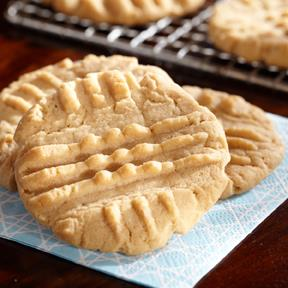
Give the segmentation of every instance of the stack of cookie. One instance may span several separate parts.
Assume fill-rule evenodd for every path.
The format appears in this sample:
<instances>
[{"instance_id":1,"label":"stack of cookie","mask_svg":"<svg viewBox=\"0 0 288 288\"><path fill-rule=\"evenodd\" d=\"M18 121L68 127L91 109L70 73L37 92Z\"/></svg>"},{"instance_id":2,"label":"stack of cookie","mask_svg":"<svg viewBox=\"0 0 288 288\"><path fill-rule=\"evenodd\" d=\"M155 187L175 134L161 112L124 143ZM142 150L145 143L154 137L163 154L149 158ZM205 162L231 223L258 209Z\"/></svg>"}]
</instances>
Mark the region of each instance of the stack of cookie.
<instances>
[{"instance_id":1,"label":"stack of cookie","mask_svg":"<svg viewBox=\"0 0 288 288\"><path fill-rule=\"evenodd\" d=\"M280 163L284 153L284 148L268 117L262 110L246 102L240 97L194 87L181 87L174 83L166 72L156 67L139 65L137 59L123 56L101 57L90 55L75 63L68 59L23 76L1 92L0 100L0 176L1 185L11 189L16 187L26 208L39 222L48 227L60 238L78 247L109 252L120 252L132 255L144 253L164 246L174 233L185 233L220 199L249 190L262 180Z\"/></svg>"}]
</instances>

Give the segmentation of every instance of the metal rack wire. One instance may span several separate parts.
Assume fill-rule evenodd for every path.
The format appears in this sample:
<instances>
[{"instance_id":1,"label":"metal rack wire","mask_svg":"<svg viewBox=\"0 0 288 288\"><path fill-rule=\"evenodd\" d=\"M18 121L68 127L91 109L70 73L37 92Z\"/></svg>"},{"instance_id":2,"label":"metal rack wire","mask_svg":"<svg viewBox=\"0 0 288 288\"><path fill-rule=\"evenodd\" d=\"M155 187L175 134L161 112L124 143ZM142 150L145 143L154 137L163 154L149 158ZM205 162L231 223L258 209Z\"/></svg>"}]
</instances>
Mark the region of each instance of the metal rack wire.
<instances>
[{"instance_id":1,"label":"metal rack wire","mask_svg":"<svg viewBox=\"0 0 288 288\"><path fill-rule=\"evenodd\" d=\"M172 64L176 64L181 67L204 72L218 76L242 81L277 90L284 92L288 92L288 70L280 69L274 66L267 66L259 62L248 63L242 58L233 56L227 53L222 52L215 48L209 41L207 34L207 21L211 14L211 5L207 5L204 9L194 16L173 19L168 17L155 22L142 26L132 27L116 25L110 25L106 23L94 24L90 21L86 19L80 19L74 16L68 16L54 11L42 5L40 0L11 0L5 15L7 21L16 25L40 31L59 36L63 38L76 40L94 45L113 49L113 51L123 53L132 53L137 56L147 57L153 61L159 60L165 63Z\"/></svg>"}]
</instances>

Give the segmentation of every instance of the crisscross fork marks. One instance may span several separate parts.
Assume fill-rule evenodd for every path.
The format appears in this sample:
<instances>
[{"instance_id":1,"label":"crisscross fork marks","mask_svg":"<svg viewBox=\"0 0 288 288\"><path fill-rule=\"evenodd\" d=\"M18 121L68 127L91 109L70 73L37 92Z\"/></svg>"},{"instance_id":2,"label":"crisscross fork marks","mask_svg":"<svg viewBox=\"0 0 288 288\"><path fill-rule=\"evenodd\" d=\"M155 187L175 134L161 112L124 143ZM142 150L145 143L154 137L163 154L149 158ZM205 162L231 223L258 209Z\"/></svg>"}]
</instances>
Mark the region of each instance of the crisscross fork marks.
<instances>
[{"instance_id":1,"label":"crisscross fork marks","mask_svg":"<svg viewBox=\"0 0 288 288\"><path fill-rule=\"evenodd\" d=\"M145 241L145 251L149 251L155 247L160 247L164 245L167 239L172 235L173 231L181 233L185 233L190 224L184 224L185 221L179 216L183 214L178 206L181 205L179 200L171 190L157 190L152 193L145 193L141 195L134 195L124 196L113 201L113 204L103 203L93 203L86 206L79 207L62 214L55 222L52 226L55 233L62 238L78 246L87 246L93 249L97 248L103 251L122 251L129 254L137 254L142 250ZM98 239L100 233L94 233L91 224L96 220L102 233L103 239ZM193 206L198 204L195 195L191 194L186 198L189 203L194 202ZM200 215L196 215L187 222L193 222L197 221ZM141 244L142 248L134 248L135 244L138 240ZM98 246L93 246L91 239L95 240ZM199 187L196 186L191 189L197 191ZM109 237L109 241L103 241L105 237ZM114 238L113 240L110 236L111 231ZM158 217L160 212L163 217ZM160 232L163 234L159 237Z\"/></svg>"},{"instance_id":2,"label":"crisscross fork marks","mask_svg":"<svg viewBox=\"0 0 288 288\"><path fill-rule=\"evenodd\" d=\"M70 209L81 202L86 203L89 199L95 201L99 201L103 196L106 200L116 195L121 195L120 188L140 181L147 184L155 178L166 175L186 169L197 168L210 165L217 165L221 159L221 154L216 152L213 154L196 154L174 161L169 161L163 162L153 161L145 162L143 165L137 166L133 164L126 164L121 167L115 172L110 172L106 170L99 171L93 178L51 190L35 196L29 199L28 205L36 210L40 209L42 216L46 214L47 215L61 209L63 212L63 207L66 203Z\"/></svg>"},{"instance_id":3,"label":"crisscross fork marks","mask_svg":"<svg viewBox=\"0 0 288 288\"><path fill-rule=\"evenodd\" d=\"M87 135L80 143L64 144L57 144L45 146L35 147L30 150L21 157L18 161L18 170L20 175L28 174L38 170L50 167L72 163L75 163L78 159L86 158L92 155L100 152L104 150L116 149L123 145L127 145L136 141L148 141L154 136L162 134L171 133L185 128L186 127L199 125L204 121L206 121L206 117L196 111L190 114L167 119L157 122L150 127L146 127L135 123L128 125L122 129L116 128L109 129L103 136L98 136L91 134ZM38 162L34 160L38 158Z\"/></svg>"},{"instance_id":4,"label":"crisscross fork marks","mask_svg":"<svg viewBox=\"0 0 288 288\"><path fill-rule=\"evenodd\" d=\"M130 150L125 148L119 148L109 155L101 154L97 154L90 157L84 161L73 164L64 165L56 167L46 168L23 177L21 184L26 193L30 193L37 194L50 189L53 188L59 187L89 178L95 173L101 170L112 169L109 167L120 166L129 163L133 163L149 159L158 155L167 153L179 149L183 149L192 145L200 145L204 146L208 136L205 132L201 132L194 135L183 135L165 141L159 144L142 143L136 145L132 148ZM42 179L40 184L37 179Z\"/></svg>"}]
</instances>

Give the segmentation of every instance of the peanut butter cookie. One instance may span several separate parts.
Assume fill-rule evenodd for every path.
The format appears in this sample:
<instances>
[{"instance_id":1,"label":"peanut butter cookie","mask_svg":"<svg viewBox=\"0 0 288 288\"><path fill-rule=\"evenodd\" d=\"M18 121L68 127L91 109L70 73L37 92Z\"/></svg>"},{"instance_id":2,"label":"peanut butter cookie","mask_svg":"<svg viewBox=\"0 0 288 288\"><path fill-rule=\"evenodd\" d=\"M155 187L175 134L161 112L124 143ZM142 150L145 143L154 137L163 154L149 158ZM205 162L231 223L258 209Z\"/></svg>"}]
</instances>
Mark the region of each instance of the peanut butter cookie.
<instances>
[{"instance_id":1,"label":"peanut butter cookie","mask_svg":"<svg viewBox=\"0 0 288 288\"><path fill-rule=\"evenodd\" d=\"M55 94L36 105L22 118L15 135L16 142L21 147L15 166L15 173L20 195L26 207L38 221L52 229L56 235L75 246L108 252L121 252L131 255L147 252L165 245L174 232L186 233L208 209L212 207L220 197L227 184L228 178L225 172L225 167L230 158L224 131L220 123L208 109L199 105L188 93L163 74L145 70L140 67L130 72L113 71L89 74L86 78L62 84Z\"/></svg>"},{"instance_id":2,"label":"peanut butter cookie","mask_svg":"<svg viewBox=\"0 0 288 288\"><path fill-rule=\"evenodd\" d=\"M186 86L185 88L199 104L205 106L211 110L222 123L225 131L231 156L231 160L226 168L226 172L230 179L230 181L221 198L226 198L233 195L243 193L256 186L262 180L270 174L280 163L284 156L284 147L282 142L272 123L266 113L259 108L245 101L242 97L229 95L223 92L219 92L207 89L201 89L197 87Z\"/></svg>"},{"instance_id":3,"label":"peanut butter cookie","mask_svg":"<svg viewBox=\"0 0 288 288\"><path fill-rule=\"evenodd\" d=\"M82 18L90 19L96 23L105 22L115 24L126 24L128 25L143 24L168 16L182 16L194 12L204 4L206 0L160 0L156 1L152 0L94 0L75 0L71 1L65 0L44 0L45 4L50 5L57 11L62 12L69 15L78 16Z\"/></svg>"},{"instance_id":4,"label":"peanut butter cookie","mask_svg":"<svg viewBox=\"0 0 288 288\"><path fill-rule=\"evenodd\" d=\"M210 22L209 34L212 41L218 48L242 57L250 61L263 61L267 64L287 68L288 66L288 0L225 0L217 4Z\"/></svg>"}]
</instances>

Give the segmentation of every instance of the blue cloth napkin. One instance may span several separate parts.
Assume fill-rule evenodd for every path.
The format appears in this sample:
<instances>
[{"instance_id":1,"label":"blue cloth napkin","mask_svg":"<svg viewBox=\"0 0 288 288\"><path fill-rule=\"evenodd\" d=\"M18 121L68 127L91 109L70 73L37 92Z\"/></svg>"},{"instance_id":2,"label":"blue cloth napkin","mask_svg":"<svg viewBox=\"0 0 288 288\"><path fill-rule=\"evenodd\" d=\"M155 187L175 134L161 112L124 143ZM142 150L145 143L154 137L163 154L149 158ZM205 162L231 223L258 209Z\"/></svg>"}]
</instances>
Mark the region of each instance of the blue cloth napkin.
<instances>
[{"instance_id":1,"label":"blue cloth napkin","mask_svg":"<svg viewBox=\"0 0 288 288\"><path fill-rule=\"evenodd\" d=\"M56 239L49 230L36 223L23 206L17 194L0 189L0 237L12 240L58 256L87 267L124 279L148 286L169 288L182 287L192 287L219 262L242 240L274 210L287 199L288 191L288 154L287 152L284 161L276 171L255 188L248 193L216 204L186 236L175 235L165 248L142 256L130 257L119 254L107 254L78 249L70 246ZM274 115L270 115L281 134L286 146L288 146L288 119Z\"/></svg>"}]
</instances>

